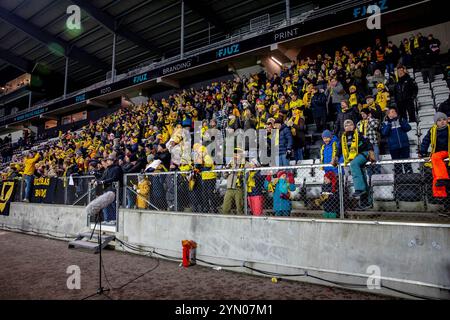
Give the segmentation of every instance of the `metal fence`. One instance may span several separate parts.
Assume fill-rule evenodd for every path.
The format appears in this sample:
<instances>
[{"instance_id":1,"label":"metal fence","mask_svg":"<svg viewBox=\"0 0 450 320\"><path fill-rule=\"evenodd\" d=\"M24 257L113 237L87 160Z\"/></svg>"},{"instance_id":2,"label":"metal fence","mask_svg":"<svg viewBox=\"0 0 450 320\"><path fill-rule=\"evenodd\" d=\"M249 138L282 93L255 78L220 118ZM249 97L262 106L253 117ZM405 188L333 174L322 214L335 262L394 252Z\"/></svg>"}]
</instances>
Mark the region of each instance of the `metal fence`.
<instances>
[{"instance_id":1,"label":"metal fence","mask_svg":"<svg viewBox=\"0 0 450 320\"><path fill-rule=\"evenodd\" d=\"M412 221L450 222L450 196L436 198L433 189L433 175L425 160L415 159L409 160L380 161L375 164L366 165L359 176L351 173L351 168L341 164L336 168L329 165L315 164L284 167L267 167L226 170L152 173L124 175L123 185L115 184L113 188L116 192L115 213L119 215L119 206L125 208L167 212L186 212L216 214L230 214L262 216L282 216L336 218L345 219L374 218L382 220L397 219ZM95 176L78 176L70 178L59 178L52 203L76 206L84 206L104 192L102 187L94 185ZM24 195L25 185L22 179L18 179L14 201L22 201ZM354 198L355 184L361 189L361 182L366 193Z\"/></svg>"},{"instance_id":2,"label":"metal fence","mask_svg":"<svg viewBox=\"0 0 450 320\"><path fill-rule=\"evenodd\" d=\"M362 177L352 175L350 167L340 165L336 168L328 165L316 164L273 168L248 168L236 170L226 170L155 173L139 175L129 174L124 176L124 198L122 202L124 207L156 211L206 213L255 215L256 216L293 216L300 217L317 216L327 218L347 218L372 217L386 219L403 217L408 219L450 221L450 197L438 198L433 196L433 177L430 169L425 164L423 159L407 160L383 161L367 165L362 169ZM355 184L361 189L361 181L366 192L358 197L354 198Z\"/></svg>"}]
</instances>

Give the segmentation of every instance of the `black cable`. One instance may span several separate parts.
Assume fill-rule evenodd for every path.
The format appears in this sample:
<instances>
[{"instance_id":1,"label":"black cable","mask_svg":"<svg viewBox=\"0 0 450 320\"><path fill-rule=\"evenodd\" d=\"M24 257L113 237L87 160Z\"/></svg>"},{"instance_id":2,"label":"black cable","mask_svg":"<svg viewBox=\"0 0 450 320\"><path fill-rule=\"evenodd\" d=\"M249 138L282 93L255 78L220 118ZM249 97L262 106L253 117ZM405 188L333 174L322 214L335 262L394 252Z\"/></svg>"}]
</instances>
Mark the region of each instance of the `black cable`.
<instances>
[{"instance_id":1,"label":"black cable","mask_svg":"<svg viewBox=\"0 0 450 320\"><path fill-rule=\"evenodd\" d=\"M407 295L413 297L425 300L442 300L442 299L430 297L426 297L409 293L407 293L403 291L396 289L383 285L381 285L381 287L398 293Z\"/></svg>"},{"instance_id":2,"label":"black cable","mask_svg":"<svg viewBox=\"0 0 450 320\"><path fill-rule=\"evenodd\" d=\"M155 266L146 271L135 278L124 284L119 287L114 287L110 282L107 276L106 270L102 260L102 266L103 272L105 276L106 281L108 284L111 290L121 290L128 285L140 278L153 271L158 268L160 264L160 260L158 258Z\"/></svg>"},{"instance_id":3,"label":"black cable","mask_svg":"<svg viewBox=\"0 0 450 320\"><path fill-rule=\"evenodd\" d=\"M58 239L72 239L75 237L62 236L58 236L48 233L44 233L36 231L30 230L26 230L19 228L4 226L4 225L0 227L0 228L7 231L15 231L13 230L19 231L23 233L32 233L39 236L39 235L44 236L49 236Z\"/></svg>"},{"instance_id":4,"label":"black cable","mask_svg":"<svg viewBox=\"0 0 450 320\"><path fill-rule=\"evenodd\" d=\"M196 258L196 260L204 263L207 264L215 266L231 268L235 268L242 267L242 265L223 265L210 262L208 262L198 258Z\"/></svg>"},{"instance_id":5,"label":"black cable","mask_svg":"<svg viewBox=\"0 0 450 320\"><path fill-rule=\"evenodd\" d=\"M227 268L233 268L242 267L262 274L270 276L289 277L299 277L304 276L309 277L326 282L333 284L340 287L346 288L366 288L368 285L346 283L328 280L323 278L311 275L306 272L302 274L284 274L267 271L261 270L243 265L244 266L232 265L223 265L205 261L206 260L198 259L195 259L206 264L216 266ZM413 294L382 285L381 287L392 291L412 297L427 300L431 299L436 300L435 298L421 296ZM179 258L175 258L158 253L156 250L152 251L145 250L138 248L136 251L152 252L151 253L165 257L170 257L168 258L179 260ZM125 246L128 245L132 246L119 239L116 239Z\"/></svg>"},{"instance_id":6,"label":"black cable","mask_svg":"<svg viewBox=\"0 0 450 320\"><path fill-rule=\"evenodd\" d=\"M311 275L307 273L299 274L284 274L261 270L243 265L223 265L210 262L200 259L195 259L206 264L226 268L233 268L242 267L268 276L291 277L297 277L304 276L309 277L326 282L345 288L364 288L368 286L359 284L353 284L328 280L323 278ZM140 248L116 238L115 240L119 242L122 246L136 252L144 252L152 255L154 254L178 262L182 260L180 258L166 255L159 253L155 250L151 251ZM3 230L17 230L24 233L32 233L39 235L48 236L59 239L72 239L73 237L64 236L64 237L53 235L49 233L43 233L31 230L26 230L19 228L10 227L6 226L2 226ZM120 290L131 283L157 268L161 262L158 258L157 265L134 279L117 288L114 288L107 277L104 265L102 260L102 266L105 277L106 280L111 289ZM422 296L409 293L383 285L380 286L383 288L412 297L427 300L441 300L435 298Z\"/></svg>"},{"instance_id":7,"label":"black cable","mask_svg":"<svg viewBox=\"0 0 450 320\"><path fill-rule=\"evenodd\" d=\"M306 273L298 274L283 274L267 271L257 269L250 267L244 265L243 267L253 271L261 273L267 275L285 277L296 277L307 276L307 274Z\"/></svg>"}]
</instances>

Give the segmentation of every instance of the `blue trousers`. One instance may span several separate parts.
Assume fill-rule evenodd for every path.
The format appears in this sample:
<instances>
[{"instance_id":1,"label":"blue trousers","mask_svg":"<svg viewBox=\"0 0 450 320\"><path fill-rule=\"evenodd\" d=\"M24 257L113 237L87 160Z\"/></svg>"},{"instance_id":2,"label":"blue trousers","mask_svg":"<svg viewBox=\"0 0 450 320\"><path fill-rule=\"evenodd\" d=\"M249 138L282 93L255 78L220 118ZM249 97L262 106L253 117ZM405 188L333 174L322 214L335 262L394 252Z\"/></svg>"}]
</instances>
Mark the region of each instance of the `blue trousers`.
<instances>
[{"instance_id":1,"label":"blue trousers","mask_svg":"<svg viewBox=\"0 0 450 320\"><path fill-rule=\"evenodd\" d=\"M284 153L279 155L279 162L278 166L282 167L287 166L289 166L289 161L286 156L286 153L285 155Z\"/></svg>"},{"instance_id":2,"label":"blue trousers","mask_svg":"<svg viewBox=\"0 0 450 320\"><path fill-rule=\"evenodd\" d=\"M114 202L107 206L106 208L102 209L103 216L103 220L106 221L115 221L116 219L116 203L114 200Z\"/></svg>"},{"instance_id":3,"label":"blue trousers","mask_svg":"<svg viewBox=\"0 0 450 320\"><path fill-rule=\"evenodd\" d=\"M368 152L362 152L364 153L358 155L355 159L350 162L350 168L354 186L355 191L368 191L369 189L367 182L367 179L364 170L364 166L367 162L367 160Z\"/></svg>"},{"instance_id":4,"label":"blue trousers","mask_svg":"<svg viewBox=\"0 0 450 320\"><path fill-rule=\"evenodd\" d=\"M32 175L24 175L25 181L25 198L29 200L31 199L31 188L33 184L34 176Z\"/></svg>"},{"instance_id":5,"label":"blue trousers","mask_svg":"<svg viewBox=\"0 0 450 320\"><path fill-rule=\"evenodd\" d=\"M303 148L297 148L299 149L294 149L294 157L296 162L299 161L303 160L304 159L303 154Z\"/></svg>"},{"instance_id":6,"label":"blue trousers","mask_svg":"<svg viewBox=\"0 0 450 320\"><path fill-rule=\"evenodd\" d=\"M136 204L136 197L134 193L131 190L127 189L126 192L126 201L127 199L126 207L129 208L133 208Z\"/></svg>"},{"instance_id":7,"label":"blue trousers","mask_svg":"<svg viewBox=\"0 0 450 320\"><path fill-rule=\"evenodd\" d=\"M281 210L283 211L275 211L275 216L290 216L290 211L286 210Z\"/></svg>"}]
</instances>

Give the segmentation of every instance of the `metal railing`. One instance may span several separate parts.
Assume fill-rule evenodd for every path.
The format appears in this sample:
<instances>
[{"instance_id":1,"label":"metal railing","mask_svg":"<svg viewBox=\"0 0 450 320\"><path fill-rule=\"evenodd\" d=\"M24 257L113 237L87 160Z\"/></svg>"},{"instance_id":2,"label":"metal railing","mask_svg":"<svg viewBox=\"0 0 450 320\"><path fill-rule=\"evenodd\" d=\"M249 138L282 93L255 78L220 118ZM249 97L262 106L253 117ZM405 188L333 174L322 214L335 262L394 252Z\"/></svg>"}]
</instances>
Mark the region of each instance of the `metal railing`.
<instances>
[{"instance_id":1,"label":"metal railing","mask_svg":"<svg viewBox=\"0 0 450 320\"><path fill-rule=\"evenodd\" d=\"M352 174L351 168L341 164L336 168L329 165L317 164L285 167L251 168L235 170L219 170L199 172L174 172L143 174L128 174L124 176L123 189L123 203L126 208L164 212L181 212L252 215L259 216L321 216L325 218L353 218L361 216L382 218L401 217L418 217L437 220L450 220L450 202L448 198L438 198L433 196L433 177L430 168L423 165L428 161L421 159L382 161L364 166L361 171L362 179L356 173ZM358 197L354 197L355 187L361 188L361 182L365 193ZM286 179L281 183L277 176L281 170L287 173ZM230 181L240 181L237 185L230 185Z\"/></svg>"},{"instance_id":2,"label":"metal railing","mask_svg":"<svg viewBox=\"0 0 450 320\"><path fill-rule=\"evenodd\" d=\"M112 189L117 193L113 211L118 229L119 207L133 209L178 213L185 212L211 214L231 214L261 216L279 216L337 218L341 219L374 218L380 220L399 219L411 221L443 222L450 223L450 197L444 195L433 186L433 175L425 159L383 161L363 166L359 176L349 167L341 164L337 167L320 164L301 165L285 167L269 167L234 169L224 169L199 172L195 171L136 174L125 174L123 180L123 186L116 182ZM51 203L74 206L85 206L104 192L102 186L93 184L95 176L58 177ZM17 184L14 202L21 202L27 185L22 178L16 178ZM356 186L361 189L361 183L365 192L357 198L353 196ZM281 176L283 170L286 176Z\"/></svg>"}]
</instances>

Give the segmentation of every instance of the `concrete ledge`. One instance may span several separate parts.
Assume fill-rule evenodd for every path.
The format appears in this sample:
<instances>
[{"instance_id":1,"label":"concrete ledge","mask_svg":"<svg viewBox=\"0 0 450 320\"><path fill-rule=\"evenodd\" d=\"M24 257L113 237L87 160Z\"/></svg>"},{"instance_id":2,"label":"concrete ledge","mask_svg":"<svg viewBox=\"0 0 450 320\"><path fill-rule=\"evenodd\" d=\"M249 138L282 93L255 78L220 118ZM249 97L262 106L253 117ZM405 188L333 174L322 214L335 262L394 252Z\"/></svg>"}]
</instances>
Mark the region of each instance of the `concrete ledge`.
<instances>
[{"instance_id":1,"label":"concrete ledge","mask_svg":"<svg viewBox=\"0 0 450 320\"><path fill-rule=\"evenodd\" d=\"M398 223L392 222L358 221L237 216L183 213L177 214L130 210L121 210L118 237L133 244L154 249L161 253L181 257L181 239L192 239L198 243L197 255L200 259L227 265L240 265L244 262L249 266L270 272L296 274L304 272L334 281L365 285L370 274L369 266L380 267L382 285L417 295L450 299L450 225L418 223ZM297 277L298 280L329 285L325 282L305 277ZM398 296L394 291L381 289L380 293ZM254 273L245 268L230 268L230 270Z\"/></svg>"},{"instance_id":2,"label":"concrete ledge","mask_svg":"<svg viewBox=\"0 0 450 320\"><path fill-rule=\"evenodd\" d=\"M24 203L15 202L11 204L9 217L0 215L0 226L3 226L42 233L49 233L53 235L61 237L66 236L75 237L80 231L88 229L87 224L87 217L83 207L70 206L64 205Z\"/></svg>"}]
</instances>

